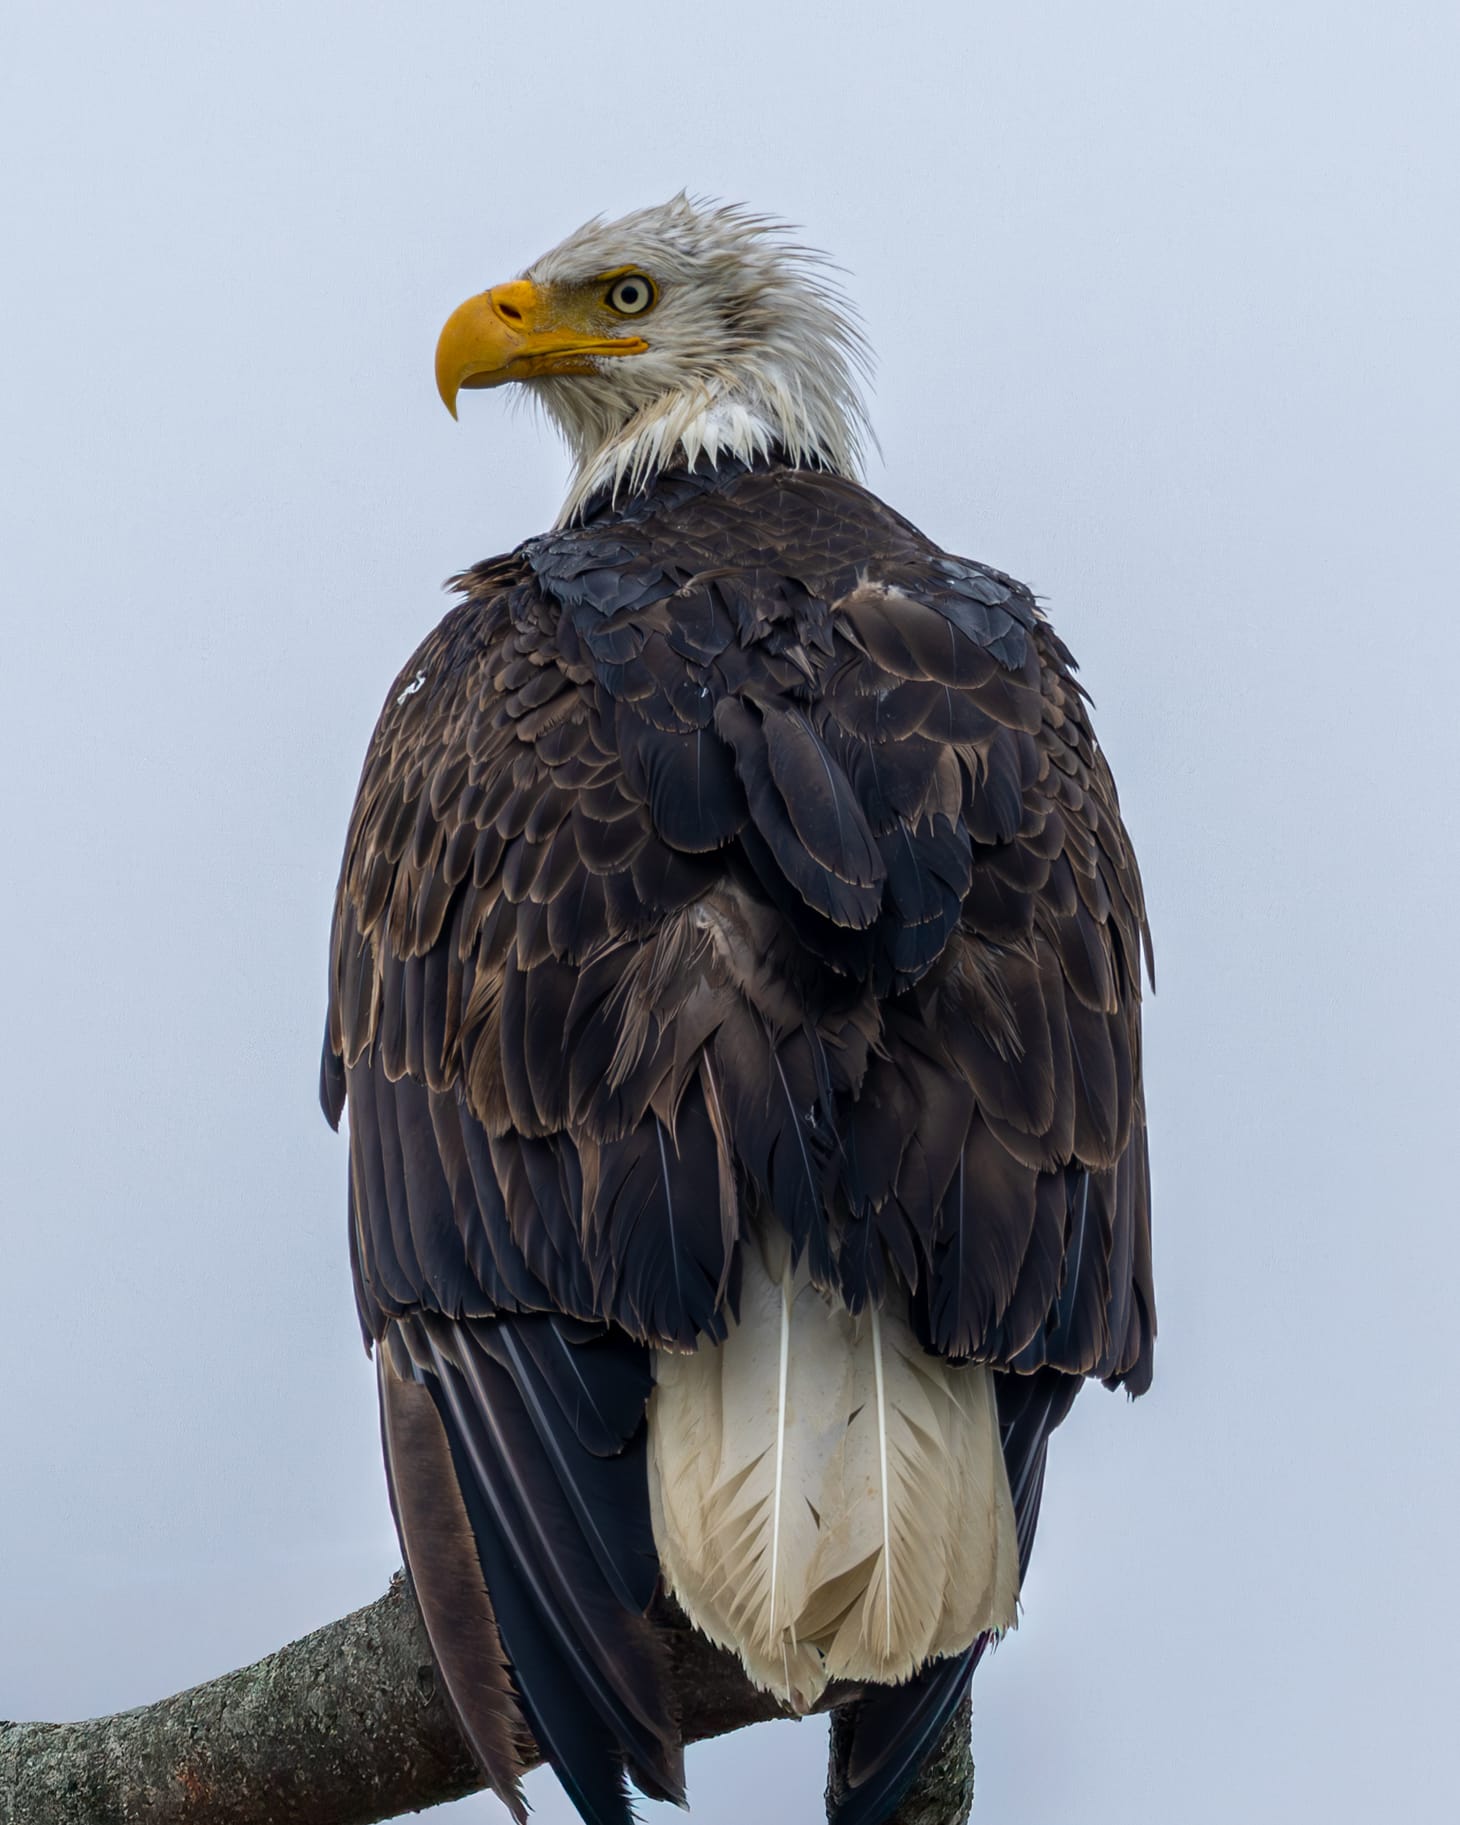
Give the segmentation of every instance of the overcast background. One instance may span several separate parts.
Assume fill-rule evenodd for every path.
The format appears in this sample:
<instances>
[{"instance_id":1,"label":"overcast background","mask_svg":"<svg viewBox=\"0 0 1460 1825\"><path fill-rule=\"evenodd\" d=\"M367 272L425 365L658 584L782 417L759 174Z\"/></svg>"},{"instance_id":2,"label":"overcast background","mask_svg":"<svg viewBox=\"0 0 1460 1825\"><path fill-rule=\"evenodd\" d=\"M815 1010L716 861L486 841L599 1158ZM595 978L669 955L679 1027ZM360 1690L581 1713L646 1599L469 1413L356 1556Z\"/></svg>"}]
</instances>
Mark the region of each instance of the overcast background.
<instances>
[{"instance_id":1,"label":"overcast background","mask_svg":"<svg viewBox=\"0 0 1460 1825\"><path fill-rule=\"evenodd\" d=\"M709 5L8 5L0 28L3 677L0 681L4 1078L0 1109L0 1716L64 1718L129 1707L237 1665L378 1595L397 1561L344 1247L345 1150L314 1103L331 893L361 755L388 682L444 606L439 579L546 526L566 471L551 437L499 396L468 396L454 426L431 385L436 330L460 298L516 271L590 214L656 202L683 185L782 213L841 261L879 357L873 486L943 542L1029 579L1081 660L1147 878L1160 976L1146 1031L1162 1330L1154 1392L1137 1406L1092 1389L1057 1440L1023 1625L977 1680L978 1820L1028 1825L1433 1819L1449 1809L1457 1665L1456 1445L1456 430L1457 14L1446 4ZM825 1725L809 1721L690 1752L691 1798L699 1825L819 1817ZM572 1818L550 1777L532 1777L541 1825Z\"/></svg>"}]
</instances>

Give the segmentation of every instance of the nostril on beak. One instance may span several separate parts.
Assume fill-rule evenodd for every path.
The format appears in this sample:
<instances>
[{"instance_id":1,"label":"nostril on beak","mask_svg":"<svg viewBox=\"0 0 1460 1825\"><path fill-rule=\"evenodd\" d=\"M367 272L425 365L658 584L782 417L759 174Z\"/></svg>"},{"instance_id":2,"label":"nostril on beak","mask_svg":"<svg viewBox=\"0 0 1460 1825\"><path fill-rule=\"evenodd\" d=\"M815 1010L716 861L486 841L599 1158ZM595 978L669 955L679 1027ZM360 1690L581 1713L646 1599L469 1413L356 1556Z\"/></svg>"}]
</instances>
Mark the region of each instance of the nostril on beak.
<instances>
[{"instance_id":1,"label":"nostril on beak","mask_svg":"<svg viewBox=\"0 0 1460 1825\"><path fill-rule=\"evenodd\" d=\"M523 321L521 311L514 305L504 300L498 300L495 305L499 315L511 323L519 324Z\"/></svg>"}]
</instances>

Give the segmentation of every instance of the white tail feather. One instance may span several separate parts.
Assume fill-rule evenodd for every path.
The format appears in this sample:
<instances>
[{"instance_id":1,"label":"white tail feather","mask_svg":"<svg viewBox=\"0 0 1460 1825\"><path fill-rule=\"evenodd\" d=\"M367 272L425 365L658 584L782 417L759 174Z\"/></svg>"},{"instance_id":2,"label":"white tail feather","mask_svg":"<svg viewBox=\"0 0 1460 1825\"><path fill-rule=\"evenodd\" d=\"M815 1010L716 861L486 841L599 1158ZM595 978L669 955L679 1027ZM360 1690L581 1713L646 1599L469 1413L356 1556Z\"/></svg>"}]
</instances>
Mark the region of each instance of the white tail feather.
<instances>
[{"instance_id":1,"label":"white tail feather","mask_svg":"<svg viewBox=\"0 0 1460 1825\"><path fill-rule=\"evenodd\" d=\"M1018 1584L1016 1531L988 1369L955 1368L921 1350L906 1323L891 1311L854 1319L781 1261L765 1262L753 1247L745 1251L740 1320L724 1343L684 1355L656 1352L656 1388L650 1409L650 1489L655 1535L667 1583L690 1618L713 1639L737 1651L753 1680L806 1709L832 1678L894 1684L932 1657L959 1652L981 1632L1014 1626Z\"/></svg>"},{"instance_id":2,"label":"white tail feather","mask_svg":"<svg viewBox=\"0 0 1460 1825\"><path fill-rule=\"evenodd\" d=\"M772 1504L772 1536L768 1628L774 1637L776 1621L781 1518L784 1495L784 1475L792 1290L792 1278L788 1259L782 1274L782 1283L779 1364L779 1381L777 1405L775 1474Z\"/></svg>"},{"instance_id":3,"label":"white tail feather","mask_svg":"<svg viewBox=\"0 0 1460 1825\"><path fill-rule=\"evenodd\" d=\"M892 1650L892 1596L894 1557L890 1520L886 1403L881 1338L880 1315L875 1306L871 1310L871 1335L876 1397L882 1528L882 1578L886 1624L885 1649L890 1658Z\"/></svg>"}]
</instances>

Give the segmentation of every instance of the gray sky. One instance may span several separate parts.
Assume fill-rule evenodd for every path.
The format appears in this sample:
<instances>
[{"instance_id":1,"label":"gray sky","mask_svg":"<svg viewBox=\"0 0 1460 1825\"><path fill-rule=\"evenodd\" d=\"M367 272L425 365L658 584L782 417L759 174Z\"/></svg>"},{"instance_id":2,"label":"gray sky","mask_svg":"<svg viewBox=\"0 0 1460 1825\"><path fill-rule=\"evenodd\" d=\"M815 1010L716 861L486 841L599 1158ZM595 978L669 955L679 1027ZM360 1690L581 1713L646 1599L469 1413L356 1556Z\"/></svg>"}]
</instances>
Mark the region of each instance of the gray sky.
<instances>
[{"instance_id":1,"label":"gray sky","mask_svg":"<svg viewBox=\"0 0 1460 1825\"><path fill-rule=\"evenodd\" d=\"M361 753L390 678L443 608L439 579L546 526L566 469L548 434L492 397L469 396L453 426L431 386L436 330L461 297L517 270L588 215L657 201L683 185L785 214L843 263L879 357L873 486L943 542L1028 579L1081 659L1147 876L1161 983L1147 1025L1162 1337L1154 1392L1136 1407L1092 1389L1057 1440L1023 1624L977 1681L978 1819L1043 1825L1438 1817L1455 1786L1446 1751L1459 1679L1453 1317L1457 846L1454 808L1457 22L1450 4L1164 4L595 6L10 4L1 26L4 706L0 721L5 1006L0 1269L0 1715L70 1717L134 1705L248 1660L378 1594L397 1559L344 1252L344 1152L314 1104L330 900ZM824 1726L777 1726L690 1754L691 1799L700 1825L818 1816ZM533 1778L541 1825L572 1818L552 1783Z\"/></svg>"}]
</instances>

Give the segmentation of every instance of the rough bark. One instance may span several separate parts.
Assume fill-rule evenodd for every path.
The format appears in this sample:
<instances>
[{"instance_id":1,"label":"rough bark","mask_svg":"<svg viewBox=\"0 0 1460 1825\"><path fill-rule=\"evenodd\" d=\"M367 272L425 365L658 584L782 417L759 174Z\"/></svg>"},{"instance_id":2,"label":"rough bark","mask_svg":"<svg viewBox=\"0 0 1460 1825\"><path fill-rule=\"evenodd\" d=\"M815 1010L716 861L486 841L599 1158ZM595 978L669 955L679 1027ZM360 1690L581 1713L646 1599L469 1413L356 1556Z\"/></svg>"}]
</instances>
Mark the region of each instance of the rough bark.
<instances>
[{"instance_id":1,"label":"rough bark","mask_svg":"<svg viewBox=\"0 0 1460 1825\"><path fill-rule=\"evenodd\" d=\"M63 1724L0 1722L0 1825L366 1825L404 1811L430 1807L475 1791L482 1784L438 1688L419 1613L399 1576L383 1598L253 1664L150 1706L99 1719ZM674 1617L664 1617L685 1741L694 1742L784 1714L773 1699L749 1686L736 1662ZM948 1796L971 1788L966 1715L956 1720L893 1825L964 1825L968 1796L954 1804ZM949 1777L938 1769L960 1752L951 1739L961 1731L962 1772ZM534 1743L523 1742L529 1766L542 1759ZM845 1689L828 1693L828 1702L848 1702Z\"/></svg>"}]
</instances>

